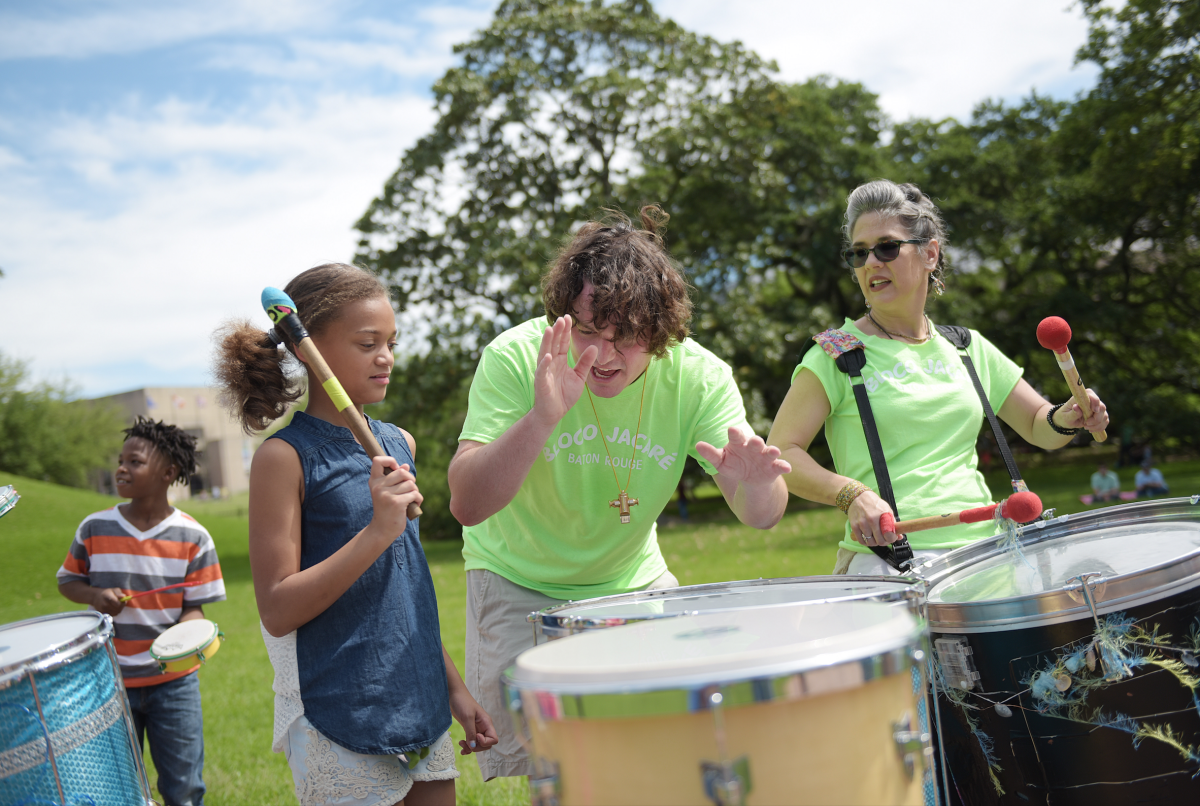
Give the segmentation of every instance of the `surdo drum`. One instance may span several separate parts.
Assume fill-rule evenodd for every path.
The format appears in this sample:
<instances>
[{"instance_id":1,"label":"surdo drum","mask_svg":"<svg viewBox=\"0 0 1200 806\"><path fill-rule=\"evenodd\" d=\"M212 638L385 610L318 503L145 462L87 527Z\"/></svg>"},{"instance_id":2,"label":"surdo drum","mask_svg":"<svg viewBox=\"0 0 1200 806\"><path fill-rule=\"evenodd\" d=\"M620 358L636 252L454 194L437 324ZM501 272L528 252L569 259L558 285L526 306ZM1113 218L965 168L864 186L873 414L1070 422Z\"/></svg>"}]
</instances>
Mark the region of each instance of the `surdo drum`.
<instances>
[{"instance_id":1,"label":"surdo drum","mask_svg":"<svg viewBox=\"0 0 1200 806\"><path fill-rule=\"evenodd\" d=\"M923 804L930 736L918 730L918 696L914 693L913 672L924 656L924 625L904 607L854 601L733 610L678 618L657 618L616 629L592 630L541 644L521 654L502 679L515 720L527 729L537 774L531 780L535 804L873 804Z\"/></svg>"},{"instance_id":2,"label":"surdo drum","mask_svg":"<svg viewBox=\"0 0 1200 806\"><path fill-rule=\"evenodd\" d=\"M556 605L531 614L527 619L533 624L536 644L544 638L554 639L575 633L673 617L832 602L871 601L892 604L912 609L915 615L921 592L914 580L898 577L845 575L764 579L696 585L665 589L641 591Z\"/></svg>"},{"instance_id":3,"label":"surdo drum","mask_svg":"<svg viewBox=\"0 0 1200 806\"><path fill-rule=\"evenodd\" d=\"M1200 497L1124 505L1043 521L1024 527L1018 543L997 535L926 563L918 570L930 583L927 606L940 691L940 727L953 802L1047 804L1200 803L1200 540Z\"/></svg>"},{"instance_id":4,"label":"surdo drum","mask_svg":"<svg viewBox=\"0 0 1200 806\"><path fill-rule=\"evenodd\" d=\"M0 627L0 804L102 804L106 806L146 806L153 803L137 743L112 638L112 618L95 612L74 612L36 618Z\"/></svg>"}]
</instances>

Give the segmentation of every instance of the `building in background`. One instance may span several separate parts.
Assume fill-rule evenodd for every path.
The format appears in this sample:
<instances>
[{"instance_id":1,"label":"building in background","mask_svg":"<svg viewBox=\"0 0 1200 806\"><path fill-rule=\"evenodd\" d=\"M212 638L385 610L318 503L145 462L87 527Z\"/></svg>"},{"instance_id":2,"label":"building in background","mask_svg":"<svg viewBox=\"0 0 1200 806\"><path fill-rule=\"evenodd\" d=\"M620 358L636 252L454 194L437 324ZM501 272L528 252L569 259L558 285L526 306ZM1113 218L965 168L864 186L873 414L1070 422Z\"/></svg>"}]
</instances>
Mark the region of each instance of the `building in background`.
<instances>
[{"instance_id":1,"label":"building in background","mask_svg":"<svg viewBox=\"0 0 1200 806\"><path fill-rule=\"evenodd\" d=\"M174 500L184 500L191 497L223 497L247 490L251 458L261 438L245 436L240 426L218 402L219 390L209 387L150 387L97 399L112 404L127 412L127 422L132 423L138 415L176 425L195 437L200 454L197 474L192 480L190 488L178 485L172 487L170 493ZM96 475L95 487L99 492L115 495L116 491L112 468Z\"/></svg>"}]
</instances>

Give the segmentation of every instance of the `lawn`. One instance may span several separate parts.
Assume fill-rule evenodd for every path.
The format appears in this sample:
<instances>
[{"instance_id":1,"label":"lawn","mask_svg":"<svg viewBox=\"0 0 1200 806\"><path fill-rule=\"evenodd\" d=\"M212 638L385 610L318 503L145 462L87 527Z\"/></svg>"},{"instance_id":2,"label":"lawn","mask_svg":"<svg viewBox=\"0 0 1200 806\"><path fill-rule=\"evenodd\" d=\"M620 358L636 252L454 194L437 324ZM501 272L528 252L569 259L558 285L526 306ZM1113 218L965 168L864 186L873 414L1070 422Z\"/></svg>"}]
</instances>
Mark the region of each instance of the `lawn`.
<instances>
[{"instance_id":1,"label":"lawn","mask_svg":"<svg viewBox=\"0 0 1200 806\"><path fill-rule=\"evenodd\" d=\"M288 769L282 755L269 752L272 730L272 673L260 635L247 555L245 499L192 503L183 508L204 523L216 540L229 600L206 608L206 615L219 623L226 637L219 653L200 674L205 705L206 777L212 804L228 806L294 803ZM805 507L800 501L774 530L758 533L722 516L720 506L706 503L703 487L690 524L668 517L660 530L660 547L681 584L764 577L801 576L829 573L844 520L838 511L825 507ZM14 483L23 496L16 508L0 520L0 544L6 551L7 583L0 591L0 624L79 608L58 595L54 578L78 522L88 513L114 505L116 499L0 473L0 485ZM458 664L463 662L465 585L459 544L450 541L426 543L426 552L438 592L443 640ZM1080 450L1076 463L1030 467L1025 475L1030 487L1061 514L1089 509L1079 502L1100 451ZM522 780L482 783L474 759L460 761L459 802L465 804L519 804L529 802ZM1200 461L1185 461L1161 465L1174 495L1200 493ZM1009 485L1002 469L987 476L998 497L1004 496ZM1133 467L1118 471L1125 489L1132 489Z\"/></svg>"}]
</instances>

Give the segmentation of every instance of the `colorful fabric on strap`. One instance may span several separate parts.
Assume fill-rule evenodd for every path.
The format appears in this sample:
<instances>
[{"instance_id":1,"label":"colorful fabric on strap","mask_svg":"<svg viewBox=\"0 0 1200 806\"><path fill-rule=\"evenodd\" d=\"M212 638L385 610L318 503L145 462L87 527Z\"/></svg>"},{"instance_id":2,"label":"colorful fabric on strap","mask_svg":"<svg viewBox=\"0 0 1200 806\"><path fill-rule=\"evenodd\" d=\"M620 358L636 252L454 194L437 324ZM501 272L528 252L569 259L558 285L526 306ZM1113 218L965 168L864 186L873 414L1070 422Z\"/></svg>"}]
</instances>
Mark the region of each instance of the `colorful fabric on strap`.
<instances>
[{"instance_id":1,"label":"colorful fabric on strap","mask_svg":"<svg viewBox=\"0 0 1200 806\"><path fill-rule=\"evenodd\" d=\"M832 358L836 360L843 353L857 349L865 349L864 343L852 334L842 330L832 328L813 336L813 340Z\"/></svg>"}]
</instances>

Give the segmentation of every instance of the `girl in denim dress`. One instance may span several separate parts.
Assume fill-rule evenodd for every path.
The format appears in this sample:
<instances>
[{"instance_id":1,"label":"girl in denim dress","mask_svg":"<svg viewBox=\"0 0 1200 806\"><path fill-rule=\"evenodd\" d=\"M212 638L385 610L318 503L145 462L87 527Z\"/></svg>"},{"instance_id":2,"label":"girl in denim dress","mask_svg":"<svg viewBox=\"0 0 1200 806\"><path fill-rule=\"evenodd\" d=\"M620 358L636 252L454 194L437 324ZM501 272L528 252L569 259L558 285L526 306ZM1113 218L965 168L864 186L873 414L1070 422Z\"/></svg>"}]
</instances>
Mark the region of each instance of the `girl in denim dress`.
<instances>
[{"instance_id":1,"label":"girl in denim dress","mask_svg":"<svg viewBox=\"0 0 1200 806\"><path fill-rule=\"evenodd\" d=\"M406 518L406 506L423 500L416 483L415 440L397 426L370 420L370 427L388 456L369 459L322 386L310 383L308 407L263 443L253 459L250 486L250 557L263 634L275 673L275 751L286 753L301 805L453 804L456 754L448 732L452 714L464 728L463 755L488 749L498 741L489 716L471 696L441 643L436 598L415 522ZM394 358L396 324L387 293L374 276L353 266L327 263L300 274L286 288L313 340L355 406L380 402L386 394ZM222 334L216 370L232 407L248 432L263 430L302 394L284 373L284 362L299 357L284 333L265 333L244 322L230 325Z\"/></svg>"}]
</instances>

